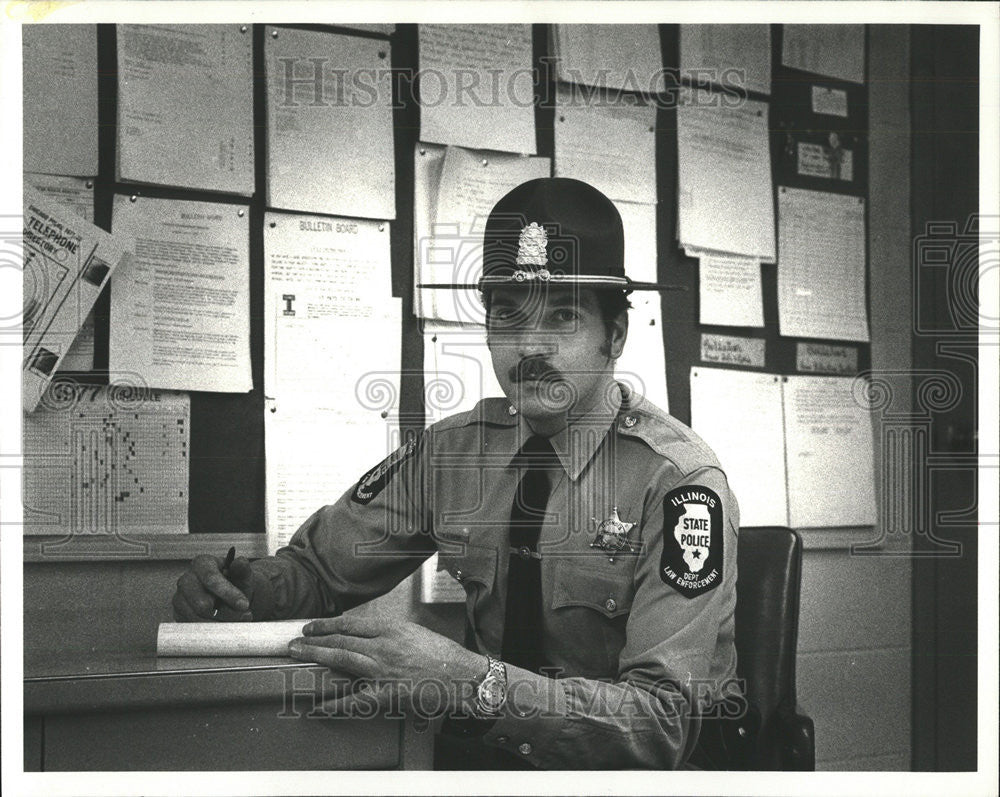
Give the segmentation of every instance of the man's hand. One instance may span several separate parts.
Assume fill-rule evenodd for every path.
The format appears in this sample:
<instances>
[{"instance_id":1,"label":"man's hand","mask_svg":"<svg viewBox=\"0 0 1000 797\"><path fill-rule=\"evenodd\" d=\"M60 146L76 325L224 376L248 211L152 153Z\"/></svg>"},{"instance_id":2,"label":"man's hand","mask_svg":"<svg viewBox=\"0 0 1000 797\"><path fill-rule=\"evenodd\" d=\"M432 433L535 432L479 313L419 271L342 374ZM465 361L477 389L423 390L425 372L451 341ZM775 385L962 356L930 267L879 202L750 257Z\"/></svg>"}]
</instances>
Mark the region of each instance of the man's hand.
<instances>
[{"instance_id":1,"label":"man's hand","mask_svg":"<svg viewBox=\"0 0 1000 797\"><path fill-rule=\"evenodd\" d=\"M249 561L243 557L236 558L229 567L228 579L221 572L223 558L201 554L193 560L189 568L178 580L172 603L175 619L182 622L203 621L246 621L254 619L250 610L250 602L253 596L253 574Z\"/></svg>"},{"instance_id":2,"label":"man's hand","mask_svg":"<svg viewBox=\"0 0 1000 797\"><path fill-rule=\"evenodd\" d=\"M381 707L394 691L407 705L414 695L419 703L432 694L441 711L455 709L472 710L474 702L474 684L488 671L486 658L470 651L446 637L416 624L385 618L368 618L347 614L340 617L316 620L304 626L303 637L292 640L288 648L292 657L325 665L335 670L376 682L384 688L376 696ZM337 714L350 709L349 697L325 705L326 709ZM426 704L423 709L436 713Z\"/></svg>"}]
</instances>

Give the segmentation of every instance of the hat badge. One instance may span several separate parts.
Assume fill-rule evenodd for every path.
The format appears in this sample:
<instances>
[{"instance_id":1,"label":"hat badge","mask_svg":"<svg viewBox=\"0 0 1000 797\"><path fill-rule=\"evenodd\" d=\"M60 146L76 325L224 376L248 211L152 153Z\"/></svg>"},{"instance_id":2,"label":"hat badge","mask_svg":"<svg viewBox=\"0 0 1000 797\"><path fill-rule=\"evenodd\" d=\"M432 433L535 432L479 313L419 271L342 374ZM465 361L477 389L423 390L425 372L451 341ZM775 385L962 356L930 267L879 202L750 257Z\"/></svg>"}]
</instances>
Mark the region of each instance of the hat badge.
<instances>
[{"instance_id":1,"label":"hat badge","mask_svg":"<svg viewBox=\"0 0 1000 797\"><path fill-rule=\"evenodd\" d=\"M547 262L546 246L548 242L546 231L536 222L532 222L521 230L519 238L518 251L515 261L517 265L523 265L545 266Z\"/></svg>"}]
</instances>

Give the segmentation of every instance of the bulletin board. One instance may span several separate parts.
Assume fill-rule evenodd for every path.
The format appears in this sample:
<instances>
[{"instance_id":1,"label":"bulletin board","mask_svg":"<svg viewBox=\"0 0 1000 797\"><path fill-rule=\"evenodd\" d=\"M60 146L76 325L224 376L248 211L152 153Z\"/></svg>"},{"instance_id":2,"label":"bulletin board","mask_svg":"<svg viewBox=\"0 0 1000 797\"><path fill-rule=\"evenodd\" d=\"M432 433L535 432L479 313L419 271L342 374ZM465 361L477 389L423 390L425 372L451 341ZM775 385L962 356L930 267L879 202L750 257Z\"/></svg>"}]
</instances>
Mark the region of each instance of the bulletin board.
<instances>
[{"instance_id":1,"label":"bulletin board","mask_svg":"<svg viewBox=\"0 0 1000 797\"><path fill-rule=\"evenodd\" d=\"M265 151L264 25L253 25L253 100L256 191L249 200L250 250L250 342L253 388L248 394L191 393L189 531L193 534L263 534L265 523L264 400L263 375ZM772 94L748 94L769 104L773 185L820 190L867 198L868 113L866 85L831 79L785 67L781 64L782 25L771 25ZM778 334L776 265L763 265L764 328L710 327L698 324L698 263L682 253L677 242L677 110L662 106L657 110L656 151L658 280L685 288L662 294L663 333L670 414L689 424L691 415L689 380L691 367L701 364L701 334L708 333L764 339L766 352L765 371L777 374L796 374L796 339ZM400 421L403 433L424 428L422 371L425 346L419 322L410 311L413 299L414 146L418 143L421 117L411 76L418 72L417 25L397 25L391 35L332 26L289 26L391 41L392 69L401 73L394 83L395 217L391 224L392 295L402 298ZM95 187L95 222L109 230L114 194L137 194L148 197L248 203L246 197L115 182L118 76L116 26L98 25L99 169ZM544 24L532 26L533 63L544 79L537 88L535 111L537 155L554 158L555 78L548 59L550 29ZM801 172L792 153L800 142L822 148L832 144L852 149L850 179L829 179ZM105 292L96 304L95 371L78 379L99 384L108 367L109 297ZM658 29L665 68L679 65L679 25L659 25ZM846 116L817 115L813 112L814 87L846 102ZM857 371L870 368L870 344L844 342L857 349Z\"/></svg>"}]
</instances>

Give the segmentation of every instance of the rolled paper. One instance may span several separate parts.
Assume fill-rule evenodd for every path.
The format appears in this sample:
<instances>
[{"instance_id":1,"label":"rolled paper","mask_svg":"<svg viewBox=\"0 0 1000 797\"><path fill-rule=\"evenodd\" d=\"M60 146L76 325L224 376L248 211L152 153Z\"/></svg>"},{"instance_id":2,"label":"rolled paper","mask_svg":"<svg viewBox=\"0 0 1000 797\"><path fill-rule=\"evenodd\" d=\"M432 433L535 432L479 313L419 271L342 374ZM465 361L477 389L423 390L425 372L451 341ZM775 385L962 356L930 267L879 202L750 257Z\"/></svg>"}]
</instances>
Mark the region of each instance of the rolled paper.
<instances>
[{"instance_id":1,"label":"rolled paper","mask_svg":"<svg viewBox=\"0 0 1000 797\"><path fill-rule=\"evenodd\" d=\"M288 657L288 642L303 635L302 628L311 621L306 619L263 622L160 623L157 636L157 655L164 657L197 656L226 657Z\"/></svg>"}]
</instances>

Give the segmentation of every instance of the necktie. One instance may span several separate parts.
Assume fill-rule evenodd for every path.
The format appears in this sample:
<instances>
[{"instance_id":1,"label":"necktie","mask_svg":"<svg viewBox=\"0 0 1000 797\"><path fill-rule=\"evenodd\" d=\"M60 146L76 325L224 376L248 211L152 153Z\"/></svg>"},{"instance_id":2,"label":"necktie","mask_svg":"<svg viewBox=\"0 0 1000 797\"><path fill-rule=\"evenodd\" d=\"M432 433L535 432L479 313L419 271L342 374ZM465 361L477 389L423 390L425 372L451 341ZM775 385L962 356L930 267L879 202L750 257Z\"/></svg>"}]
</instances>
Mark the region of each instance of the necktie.
<instances>
[{"instance_id":1,"label":"necktie","mask_svg":"<svg viewBox=\"0 0 1000 797\"><path fill-rule=\"evenodd\" d=\"M551 490L548 472L558 461L548 438L536 435L528 439L513 460L515 466L524 471L516 490L510 517L509 540L511 551L509 562L502 658L505 662L537 672L544 663L541 634L542 603L540 558L536 555L539 536Z\"/></svg>"}]
</instances>

